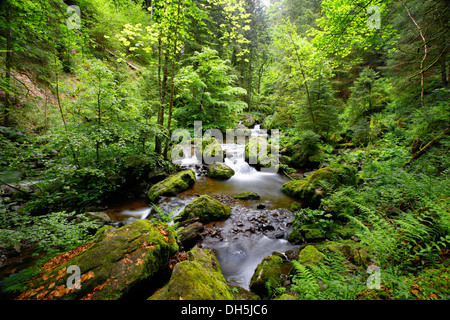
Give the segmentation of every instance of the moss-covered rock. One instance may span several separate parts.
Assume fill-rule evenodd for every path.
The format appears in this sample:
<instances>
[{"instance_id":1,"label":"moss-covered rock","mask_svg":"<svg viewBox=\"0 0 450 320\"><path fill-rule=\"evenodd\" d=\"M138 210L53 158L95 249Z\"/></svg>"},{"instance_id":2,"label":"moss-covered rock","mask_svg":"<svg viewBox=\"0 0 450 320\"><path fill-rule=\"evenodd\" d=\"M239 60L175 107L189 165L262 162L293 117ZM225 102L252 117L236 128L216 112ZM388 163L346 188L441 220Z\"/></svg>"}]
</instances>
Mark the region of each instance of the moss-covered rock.
<instances>
[{"instance_id":1,"label":"moss-covered rock","mask_svg":"<svg viewBox=\"0 0 450 320\"><path fill-rule=\"evenodd\" d=\"M342 185L356 185L356 171L352 166L335 164L320 169L303 179L299 180L295 180L288 182L282 186L282 192L283 192L295 198L304 202L308 206L314 207L319 205L321 200L325 195L321 187L320 181L324 181L329 186L334 189Z\"/></svg>"},{"instance_id":2,"label":"moss-covered rock","mask_svg":"<svg viewBox=\"0 0 450 320\"><path fill-rule=\"evenodd\" d=\"M245 191L238 194L233 197L234 199L247 200L260 200L260 195L256 194L258 193Z\"/></svg>"},{"instance_id":3,"label":"moss-covered rock","mask_svg":"<svg viewBox=\"0 0 450 320\"><path fill-rule=\"evenodd\" d=\"M355 265L362 266L366 266L369 261L369 251L365 246L358 242L351 240L339 240L335 241L330 241L323 243L317 245L317 249L323 252L328 252L341 253L346 257L348 261Z\"/></svg>"},{"instance_id":4,"label":"moss-covered rock","mask_svg":"<svg viewBox=\"0 0 450 320\"><path fill-rule=\"evenodd\" d=\"M175 232L163 224L146 220L138 220L130 224L118 229L109 226L101 229L91 242L56 257L45 263L42 267L43 272L29 282L29 289L20 295L18 299L71 299L115 300L123 297L132 290L142 284L158 278L168 265L168 259L178 251ZM67 287L67 282L72 273L66 273L70 266L77 266L80 271L80 289Z\"/></svg>"},{"instance_id":5,"label":"moss-covered rock","mask_svg":"<svg viewBox=\"0 0 450 320\"><path fill-rule=\"evenodd\" d=\"M316 194L314 185L309 182L308 179L303 179L301 180L293 180L284 184L281 190L286 194L294 198L302 201L307 206L316 206L320 204L320 195Z\"/></svg>"},{"instance_id":6,"label":"moss-covered rock","mask_svg":"<svg viewBox=\"0 0 450 320\"><path fill-rule=\"evenodd\" d=\"M279 300L286 301L293 300L297 300L297 298L295 296L285 293L283 294L279 296L278 296L274 299L272 300Z\"/></svg>"},{"instance_id":7,"label":"moss-covered rock","mask_svg":"<svg viewBox=\"0 0 450 320\"><path fill-rule=\"evenodd\" d=\"M164 196L175 196L179 193L187 189L195 183L196 179L195 172L192 170L185 170L175 174L156 184L151 187L148 193L148 197L150 202L154 202L158 201L159 197Z\"/></svg>"},{"instance_id":8,"label":"moss-covered rock","mask_svg":"<svg viewBox=\"0 0 450 320\"><path fill-rule=\"evenodd\" d=\"M196 222L187 224L187 225L178 229L177 230L178 240L181 245L183 248L183 250L188 250L195 246L196 243L200 240L202 239L201 234L204 229L204 225L200 222Z\"/></svg>"},{"instance_id":9,"label":"moss-covered rock","mask_svg":"<svg viewBox=\"0 0 450 320\"><path fill-rule=\"evenodd\" d=\"M218 262L213 252L209 250L195 247L188 253L189 259L181 262L175 265L171 278L168 284L153 294L148 300L233 300L234 296L231 289L227 284L223 276Z\"/></svg>"},{"instance_id":10,"label":"moss-covered rock","mask_svg":"<svg viewBox=\"0 0 450 320\"><path fill-rule=\"evenodd\" d=\"M297 202L293 202L290 207L290 211L294 212L294 213L300 210L303 206L302 204Z\"/></svg>"},{"instance_id":11,"label":"moss-covered rock","mask_svg":"<svg viewBox=\"0 0 450 320\"><path fill-rule=\"evenodd\" d=\"M300 263L304 265L313 264L319 263L324 257L325 259L325 255L319 251L313 246L312 245L308 245L300 251L299 257L298 260Z\"/></svg>"},{"instance_id":12,"label":"moss-covered rock","mask_svg":"<svg viewBox=\"0 0 450 320\"><path fill-rule=\"evenodd\" d=\"M230 287L235 300L261 300L261 298L257 295L239 286L229 284L229 288Z\"/></svg>"},{"instance_id":13,"label":"moss-covered rock","mask_svg":"<svg viewBox=\"0 0 450 320\"><path fill-rule=\"evenodd\" d=\"M322 180L327 182L333 188L343 185L356 185L356 169L348 165L333 164L318 170L308 177L308 181L316 186L318 181Z\"/></svg>"},{"instance_id":14,"label":"moss-covered rock","mask_svg":"<svg viewBox=\"0 0 450 320\"><path fill-rule=\"evenodd\" d=\"M328 234L327 230L322 229L319 224L306 224L302 225L298 228L293 229L288 236L288 241L292 242L292 243L296 244L300 243L304 241L309 242L317 242L326 239Z\"/></svg>"},{"instance_id":15,"label":"moss-covered rock","mask_svg":"<svg viewBox=\"0 0 450 320\"><path fill-rule=\"evenodd\" d=\"M186 206L180 215L179 220L185 220L194 218L198 218L200 222L204 223L208 223L214 221L219 221L227 219L231 215L231 210L228 206L217 200L213 198L208 195L203 195L193 200L188 204Z\"/></svg>"},{"instance_id":16,"label":"moss-covered rock","mask_svg":"<svg viewBox=\"0 0 450 320\"><path fill-rule=\"evenodd\" d=\"M219 179L230 179L235 173L235 172L232 168L227 165L223 163L218 162L214 162L208 166L208 176L212 178Z\"/></svg>"},{"instance_id":17,"label":"moss-covered rock","mask_svg":"<svg viewBox=\"0 0 450 320\"><path fill-rule=\"evenodd\" d=\"M250 290L260 296L267 296L268 294L267 284L269 284L269 282L271 286L279 286L281 283L282 268L283 262L282 258L276 255L272 255L264 258L262 262L258 265L251 279L250 284Z\"/></svg>"}]
</instances>

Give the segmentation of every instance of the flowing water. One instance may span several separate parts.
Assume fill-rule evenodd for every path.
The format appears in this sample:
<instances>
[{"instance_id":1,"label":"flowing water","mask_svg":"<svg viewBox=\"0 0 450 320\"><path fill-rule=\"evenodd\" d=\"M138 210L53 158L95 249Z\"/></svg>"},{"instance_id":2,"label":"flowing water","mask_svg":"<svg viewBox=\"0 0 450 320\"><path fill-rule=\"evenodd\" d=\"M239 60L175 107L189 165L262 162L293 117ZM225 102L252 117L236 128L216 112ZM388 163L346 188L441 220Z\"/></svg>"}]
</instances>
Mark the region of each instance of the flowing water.
<instances>
[{"instance_id":1,"label":"flowing water","mask_svg":"<svg viewBox=\"0 0 450 320\"><path fill-rule=\"evenodd\" d=\"M290 224L293 219L293 214L288 209L294 200L281 192L281 186L290 179L280 174L260 172L246 162L244 152L246 146L235 144L221 144L226 156L225 163L235 170L235 175L227 180L217 180L207 177L201 170L202 166L200 161L193 155L180 161L182 167L195 169L197 173L197 181L191 188L175 197L168 197L161 200L158 206L173 216L177 215L183 210L184 206L197 196L206 194L220 199L231 207L231 217L223 222L217 222L206 226L206 235L202 243L203 247L211 249L215 252L223 273L228 282L248 289L251 277L255 269L264 257L271 255L275 252L283 253L296 247L285 239L290 231ZM113 219L127 223L136 219L145 218L152 214L152 209L144 202L139 201L125 204L115 210L116 214ZM235 200L231 197L243 191L255 192L261 196L261 200ZM252 136L264 136L265 132L257 126L252 131Z\"/></svg>"}]
</instances>

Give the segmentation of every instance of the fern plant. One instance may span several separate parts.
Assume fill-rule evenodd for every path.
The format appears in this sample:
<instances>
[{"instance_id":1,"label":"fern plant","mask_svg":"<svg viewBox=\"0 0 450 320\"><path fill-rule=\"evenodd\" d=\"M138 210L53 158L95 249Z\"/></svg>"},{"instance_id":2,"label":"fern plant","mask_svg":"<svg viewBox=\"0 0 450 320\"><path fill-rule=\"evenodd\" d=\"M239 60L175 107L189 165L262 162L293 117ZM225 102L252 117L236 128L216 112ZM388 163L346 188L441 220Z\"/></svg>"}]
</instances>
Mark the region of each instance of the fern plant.
<instances>
[{"instance_id":1,"label":"fern plant","mask_svg":"<svg viewBox=\"0 0 450 320\"><path fill-rule=\"evenodd\" d=\"M296 292L299 299L312 300L336 300L340 299L344 300L351 299L355 299L360 291L364 289L365 283L363 279L364 274L361 272L355 272L354 267L347 260L344 255L338 253L328 252L324 259L318 264L303 265L298 261L292 261L295 273L292 280L292 285L291 289Z\"/></svg>"}]
</instances>

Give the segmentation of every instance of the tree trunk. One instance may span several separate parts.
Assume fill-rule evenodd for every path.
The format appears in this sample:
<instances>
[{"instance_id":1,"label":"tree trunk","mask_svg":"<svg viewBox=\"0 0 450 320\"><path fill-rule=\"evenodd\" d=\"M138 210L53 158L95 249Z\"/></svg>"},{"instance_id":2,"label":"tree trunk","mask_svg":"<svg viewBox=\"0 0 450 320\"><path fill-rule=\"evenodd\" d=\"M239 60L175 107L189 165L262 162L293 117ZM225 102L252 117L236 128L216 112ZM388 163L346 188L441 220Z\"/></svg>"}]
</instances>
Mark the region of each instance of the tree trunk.
<instances>
[{"instance_id":1,"label":"tree trunk","mask_svg":"<svg viewBox=\"0 0 450 320\"><path fill-rule=\"evenodd\" d=\"M181 11L181 0L179 0L178 3L177 14L177 18L176 23L174 27L174 39L173 52L171 68L171 85L170 89L169 112L168 123L167 127L168 135L166 139L166 143L163 156L167 159L168 151L170 143L171 127L172 118L173 112L174 97L175 87L174 81L175 73L175 64L177 51L178 39L178 33Z\"/></svg>"},{"instance_id":2,"label":"tree trunk","mask_svg":"<svg viewBox=\"0 0 450 320\"><path fill-rule=\"evenodd\" d=\"M417 159L421 156L430 148L435 144L443 137L447 134L449 130L447 129L446 129L438 136L432 140L426 145L414 154L411 158L411 159L406 162L402 167L403 168L407 166L413 161Z\"/></svg>"},{"instance_id":3,"label":"tree trunk","mask_svg":"<svg viewBox=\"0 0 450 320\"><path fill-rule=\"evenodd\" d=\"M161 78L162 60L162 37L161 30L159 35L158 42L158 80L159 102L157 122L160 126L164 121L164 107L162 82ZM155 151L158 155L161 154L161 138L157 135L156 134L155 145Z\"/></svg>"},{"instance_id":4,"label":"tree trunk","mask_svg":"<svg viewBox=\"0 0 450 320\"><path fill-rule=\"evenodd\" d=\"M5 69L5 102L3 110L3 126L10 126L10 116L12 103L11 102L11 79L12 59L13 55L12 54L12 37L11 33L12 33L10 25L11 21L10 11L10 7L9 2L6 6L6 19L7 25L5 37L6 39L6 46Z\"/></svg>"}]
</instances>

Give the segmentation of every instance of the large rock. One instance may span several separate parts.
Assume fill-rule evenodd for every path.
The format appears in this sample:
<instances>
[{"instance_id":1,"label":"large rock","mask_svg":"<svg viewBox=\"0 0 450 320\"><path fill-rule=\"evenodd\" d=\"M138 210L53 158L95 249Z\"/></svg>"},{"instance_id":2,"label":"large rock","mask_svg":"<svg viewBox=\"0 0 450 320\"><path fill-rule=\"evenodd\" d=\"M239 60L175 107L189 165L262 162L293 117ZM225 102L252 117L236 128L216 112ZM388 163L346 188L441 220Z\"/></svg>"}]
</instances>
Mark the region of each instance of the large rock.
<instances>
[{"instance_id":1,"label":"large rock","mask_svg":"<svg viewBox=\"0 0 450 320\"><path fill-rule=\"evenodd\" d=\"M56 257L45 263L42 267L43 272L29 282L27 291L21 293L18 299L56 299L73 300L77 299L102 300L114 300L124 297L129 292L143 284L160 277L161 273L166 270L169 260L178 250L175 233L164 224L147 220L138 220L133 223L118 229L108 226L99 230L93 241ZM80 289L67 287L67 283L72 273L67 273L71 266L77 266L80 271Z\"/></svg>"},{"instance_id":2,"label":"large rock","mask_svg":"<svg viewBox=\"0 0 450 320\"><path fill-rule=\"evenodd\" d=\"M203 195L193 200L188 204L186 206L180 215L180 220L185 220L195 218L199 218L199 221L203 223L208 223L214 221L219 221L227 219L230 215L231 211L230 207L215 199L207 195Z\"/></svg>"},{"instance_id":3,"label":"large rock","mask_svg":"<svg viewBox=\"0 0 450 320\"><path fill-rule=\"evenodd\" d=\"M342 185L356 185L356 171L353 167L346 165L340 165L336 164L334 165L330 165L324 168L318 170L306 178L299 180L295 180L288 182L282 186L282 191L296 199L301 200L307 206L315 207L319 205L321 200L325 195L320 181L326 184L333 189L337 188Z\"/></svg>"},{"instance_id":4,"label":"large rock","mask_svg":"<svg viewBox=\"0 0 450 320\"><path fill-rule=\"evenodd\" d=\"M278 287L281 283L281 277L283 273L282 268L283 260L280 256L276 255L272 255L264 258L262 262L258 265L251 279L250 284L250 290L260 296L267 296L269 292L267 286L269 285L274 287Z\"/></svg>"},{"instance_id":5,"label":"large rock","mask_svg":"<svg viewBox=\"0 0 450 320\"><path fill-rule=\"evenodd\" d=\"M247 200L260 200L260 195L254 192L244 191L238 194L233 197L234 199Z\"/></svg>"},{"instance_id":6,"label":"large rock","mask_svg":"<svg viewBox=\"0 0 450 320\"><path fill-rule=\"evenodd\" d=\"M294 228L290 233L288 237L288 241L293 242L291 243L298 244L304 242L304 241L309 242L316 242L321 241L327 238L328 233L326 229L321 228L319 224L304 224L297 228Z\"/></svg>"},{"instance_id":7,"label":"large rock","mask_svg":"<svg viewBox=\"0 0 450 320\"><path fill-rule=\"evenodd\" d=\"M300 251L299 257L298 260L300 263L304 265L315 264L319 263L324 257L325 259L325 255L319 251L313 246L312 245L308 245Z\"/></svg>"},{"instance_id":8,"label":"large rock","mask_svg":"<svg viewBox=\"0 0 450 320\"><path fill-rule=\"evenodd\" d=\"M234 298L231 288L227 284L222 274L219 263L212 251L195 247L188 253L189 259L181 262L175 265L171 278L168 284L153 294L148 300L233 300Z\"/></svg>"},{"instance_id":9,"label":"large rock","mask_svg":"<svg viewBox=\"0 0 450 320\"><path fill-rule=\"evenodd\" d=\"M156 202L162 196L175 196L179 193L187 189L195 183L196 179L195 172L189 169L177 173L154 185L150 189L148 193L148 197L151 202Z\"/></svg>"},{"instance_id":10,"label":"large rock","mask_svg":"<svg viewBox=\"0 0 450 320\"><path fill-rule=\"evenodd\" d=\"M293 180L284 184L281 190L286 194L290 196L303 202L308 206L318 206L320 202L320 198L319 194L316 194L314 185L310 183L306 178L301 180Z\"/></svg>"},{"instance_id":11,"label":"large rock","mask_svg":"<svg viewBox=\"0 0 450 320\"><path fill-rule=\"evenodd\" d=\"M202 238L201 234L204 229L204 225L200 222L199 221L195 221L195 222L187 224L177 230L178 240L181 245L183 248L183 250L188 250L195 246ZM195 220L197 219L193 219L191 220Z\"/></svg>"},{"instance_id":12,"label":"large rock","mask_svg":"<svg viewBox=\"0 0 450 320\"><path fill-rule=\"evenodd\" d=\"M214 162L208 166L208 176L212 178L219 179L228 179L232 177L235 173L235 172L232 168L227 165L223 163L218 162Z\"/></svg>"}]
</instances>

